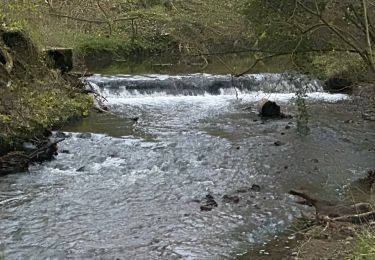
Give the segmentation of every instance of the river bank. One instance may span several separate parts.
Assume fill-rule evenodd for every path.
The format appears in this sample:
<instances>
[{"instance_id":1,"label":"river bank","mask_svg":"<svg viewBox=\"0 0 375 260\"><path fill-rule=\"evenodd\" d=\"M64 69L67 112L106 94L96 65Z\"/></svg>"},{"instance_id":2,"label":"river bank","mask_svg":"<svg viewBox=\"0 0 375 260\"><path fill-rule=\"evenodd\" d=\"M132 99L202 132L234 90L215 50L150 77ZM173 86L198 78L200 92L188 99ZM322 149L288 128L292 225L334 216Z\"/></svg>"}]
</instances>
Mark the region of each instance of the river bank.
<instances>
[{"instance_id":1,"label":"river bank","mask_svg":"<svg viewBox=\"0 0 375 260\"><path fill-rule=\"evenodd\" d=\"M277 260L318 260L322 259L339 260L345 259L356 260L374 259L375 254L373 250L374 240L374 226L365 224L363 225L357 225L345 223L334 223L318 224L305 219L301 219L300 224L292 227L286 232L281 234L276 238L265 245L261 245L255 248L246 254L238 257L237 260L264 260L268 259Z\"/></svg>"},{"instance_id":2,"label":"river bank","mask_svg":"<svg viewBox=\"0 0 375 260\"><path fill-rule=\"evenodd\" d=\"M75 79L50 68L48 58L40 52L25 32L18 30L6 30L0 28L0 153L1 157L11 152L15 154L0 159L0 175L28 169L30 162L29 157L45 145L50 136L50 131L72 120L77 120L88 114L93 102L92 97L86 94L78 77ZM35 161L39 161L42 156L38 155ZM17 164L23 166L16 168ZM14 171L11 165L15 166ZM15 161L10 163L10 159ZM52 154L46 157L50 158Z\"/></svg>"}]
</instances>

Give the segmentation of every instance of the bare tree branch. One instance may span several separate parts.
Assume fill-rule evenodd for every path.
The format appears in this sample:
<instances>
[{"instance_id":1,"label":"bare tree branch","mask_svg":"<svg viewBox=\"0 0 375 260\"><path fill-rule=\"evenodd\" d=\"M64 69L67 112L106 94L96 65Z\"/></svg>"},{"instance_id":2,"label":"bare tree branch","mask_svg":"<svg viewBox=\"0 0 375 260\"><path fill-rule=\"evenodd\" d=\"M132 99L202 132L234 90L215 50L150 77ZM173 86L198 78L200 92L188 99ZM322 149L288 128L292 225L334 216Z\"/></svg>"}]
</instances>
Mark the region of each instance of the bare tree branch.
<instances>
[{"instance_id":1,"label":"bare tree branch","mask_svg":"<svg viewBox=\"0 0 375 260\"><path fill-rule=\"evenodd\" d=\"M49 13L49 15L59 17L66 18L78 21L90 23L102 24L106 24L107 22L108 21L93 19L89 19L77 17L72 16L64 14L56 13Z\"/></svg>"},{"instance_id":2,"label":"bare tree branch","mask_svg":"<svg viewBox=\"0 0 375 260\"><path fill-rule=\"evenodd\" d=\"M363 0L362 3L363 3L364 17L365 22L366 36L368 52L368 58L370 63L373 68L374 66L373 56L371 40L370 36L369 23L367 8L367 0Z\"/></svg>"}]
</instances>

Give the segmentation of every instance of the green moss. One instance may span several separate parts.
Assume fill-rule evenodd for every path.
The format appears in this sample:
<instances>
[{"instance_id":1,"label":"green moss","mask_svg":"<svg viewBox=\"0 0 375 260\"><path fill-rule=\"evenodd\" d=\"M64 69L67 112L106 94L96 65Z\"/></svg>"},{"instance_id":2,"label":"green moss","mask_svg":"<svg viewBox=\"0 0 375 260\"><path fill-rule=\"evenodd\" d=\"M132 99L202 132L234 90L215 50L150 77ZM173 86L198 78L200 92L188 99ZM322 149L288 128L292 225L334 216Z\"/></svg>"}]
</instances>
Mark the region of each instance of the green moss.
<instances>
[{"instance_id":1,"label":"green moss","mask_svg":"<svg viewBox=\"0 0 375 260\"><path fill-rule=\"evenodd\" d=\"M349 257L348 256L347 260L370 260L375 259L375 232L373 231L366 231L361 234L360 234L358 239L355 244L353 251Z\"/></svg>"}]
</instances>

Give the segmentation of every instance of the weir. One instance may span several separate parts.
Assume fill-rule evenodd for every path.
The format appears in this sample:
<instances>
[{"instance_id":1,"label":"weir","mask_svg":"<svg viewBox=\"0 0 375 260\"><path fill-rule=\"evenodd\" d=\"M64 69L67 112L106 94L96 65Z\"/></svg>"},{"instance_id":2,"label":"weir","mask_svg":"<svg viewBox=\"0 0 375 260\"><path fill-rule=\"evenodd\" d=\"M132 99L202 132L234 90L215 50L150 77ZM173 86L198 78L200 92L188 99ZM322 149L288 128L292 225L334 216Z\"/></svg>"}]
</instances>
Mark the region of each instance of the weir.
<instances>
[{"instance_id":1,"label":"weir","mask_svg":"<svg viewBox=\"0 0 375 260\"><path fill-rule=\"evenodd\" d=\"M147 94L161 92L167 95L183 95L192 96L208 94L215 95L219 95L225 93L232 93L234 89L241 93L259 92L260 91L268 93L295 93L299 87L303 87L305 92L322 92L323 89L319 81L304 76L300 76L285 74L251 74L238 77L233 77L229 75L193 74L177 76L167 75L150 74L148 75L132 76L132 75L104 76L96 75L87 79L101 88L106 88L113 92L127 91L128 95Z\"/></svg>"}]
</instances>

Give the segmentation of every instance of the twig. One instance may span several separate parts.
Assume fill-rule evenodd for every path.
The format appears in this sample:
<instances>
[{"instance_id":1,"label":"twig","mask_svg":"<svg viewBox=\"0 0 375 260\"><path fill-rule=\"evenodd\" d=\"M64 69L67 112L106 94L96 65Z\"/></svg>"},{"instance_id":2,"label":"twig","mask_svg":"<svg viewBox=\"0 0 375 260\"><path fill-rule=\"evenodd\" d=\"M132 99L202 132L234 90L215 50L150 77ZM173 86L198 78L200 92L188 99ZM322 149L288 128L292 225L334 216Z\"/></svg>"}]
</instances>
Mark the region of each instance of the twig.
<instances>
[{"instance_id":1,"label":"twig","mask_svg":"<svg viewBox=\"0 0 375 260\"><path fill-rule=\"evenodd\" d=\"M238 92L236 88L233 83L234 83L234 79L233 75L235 75L235 70L229 67L226 62L224 62L221 58L217 56L217 58L231 73L231 85L235 92L236 98L236 100L240 99L238 97L238 95L239 97Z\"/></svg>"},{"instance_id":2,"label":"twig","mask_svg":"<svg viewBox=\"0 0 375 260\"><path fill-rule=\"evenodd\" d=\"M300 255L303 248L305 246L312 240L313 236L310 235L307 241L306 241L300 246L296 256L299 257L299 255ZM322 231L319 232L319 235L326 231L327 230L329 226L329 222L327 222L325 227L324 227Z\"/></svg>"},{"instance_id":3,"label":"twig","mask_svg":"<svg viewBox=\"0 0 375 260\"><path fill-rule=\"evenodd\" d=\"M375 211L372 211L368 212L359 214L347 215L334 218L330 218L327 220L343 222L360 223L365 221L374 220L375 220Z\"/></svg>"},{"instance_id":4,"label":"twig","mask_svg":"<svg viewBox=\"0 0 375 260\"><path fill-rule=\"evenodd\" d=\"M65 140L66 139L63 138L56 140L53 142L49 142L45 145L36 150L32 153L28 155L29 160L32 161L39 157L39 155L52 146L57 144Z\"/></svg>"}]
</instances>

